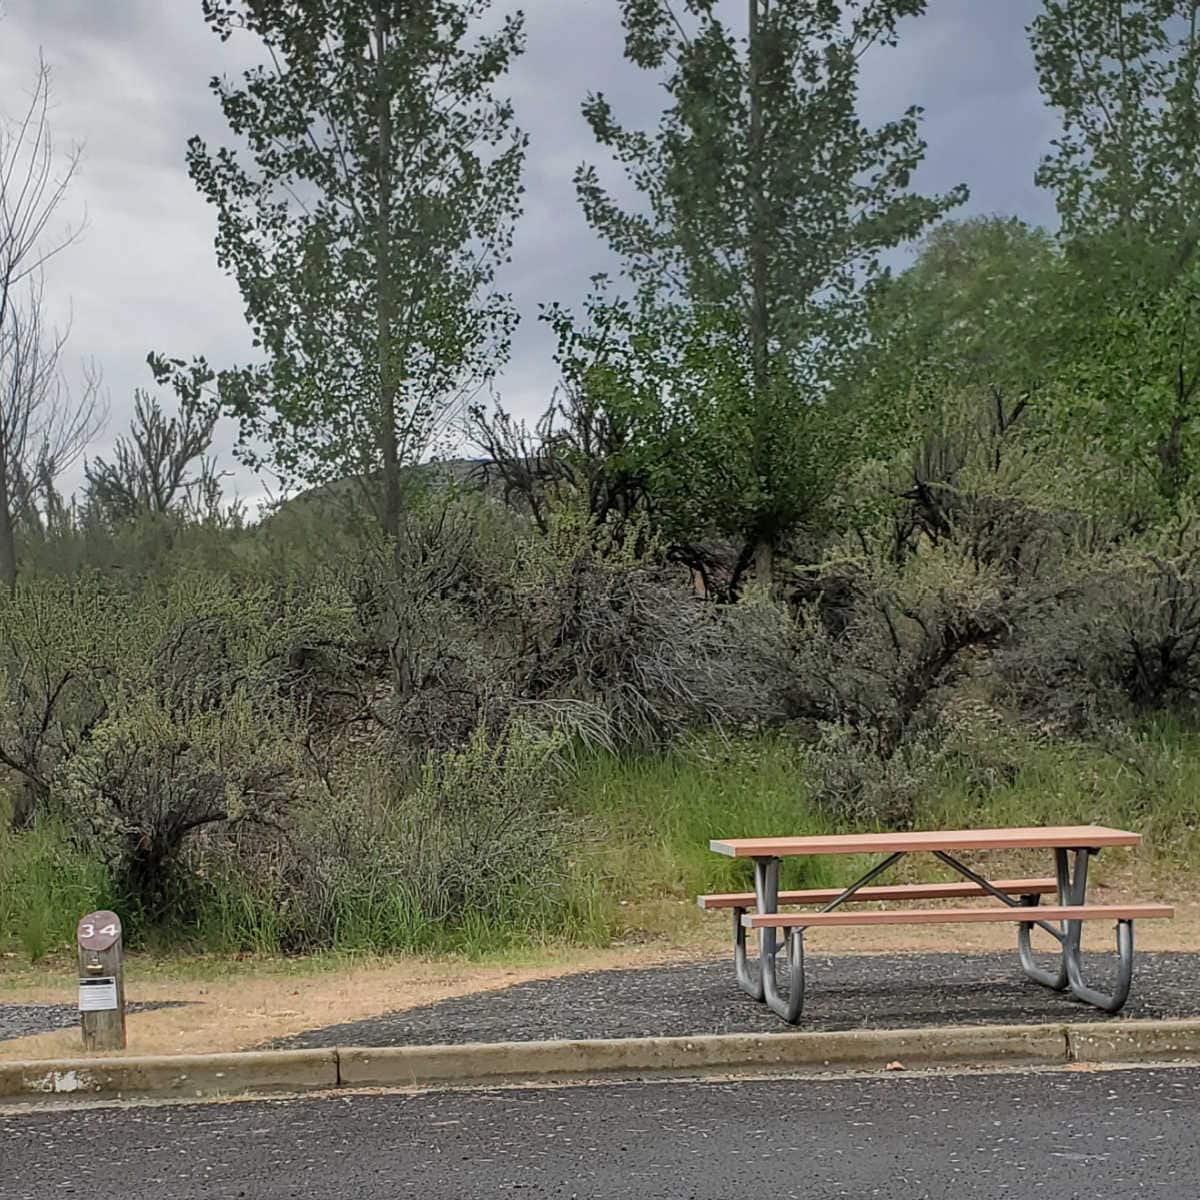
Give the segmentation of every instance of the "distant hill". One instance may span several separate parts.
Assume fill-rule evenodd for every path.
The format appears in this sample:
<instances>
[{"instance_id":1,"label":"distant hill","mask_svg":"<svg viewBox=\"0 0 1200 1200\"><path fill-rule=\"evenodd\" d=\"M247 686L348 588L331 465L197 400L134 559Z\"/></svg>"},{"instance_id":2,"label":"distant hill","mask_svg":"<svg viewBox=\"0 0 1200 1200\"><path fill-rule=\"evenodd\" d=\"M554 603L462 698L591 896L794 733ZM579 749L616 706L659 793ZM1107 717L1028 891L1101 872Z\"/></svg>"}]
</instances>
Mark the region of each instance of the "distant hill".
<instances>
[{"instance_id":1,"label":"distant hill","mask_svg":"<svg viewBox=\"0 0 1200 1200\"><path fill-rule=\"evenodd\" d=\"M405 489L430 489L448 485L469 489L496 491L494 479L489 474L487 460L480 458L455 458L427 462L404 468L402 475ZM266 527L290 514L308 514L327 510L335 506L343 509L365 506L364 480L346 478L305 490L286 500L264 517L261 525Z\"/></svg>"}]
</instances>

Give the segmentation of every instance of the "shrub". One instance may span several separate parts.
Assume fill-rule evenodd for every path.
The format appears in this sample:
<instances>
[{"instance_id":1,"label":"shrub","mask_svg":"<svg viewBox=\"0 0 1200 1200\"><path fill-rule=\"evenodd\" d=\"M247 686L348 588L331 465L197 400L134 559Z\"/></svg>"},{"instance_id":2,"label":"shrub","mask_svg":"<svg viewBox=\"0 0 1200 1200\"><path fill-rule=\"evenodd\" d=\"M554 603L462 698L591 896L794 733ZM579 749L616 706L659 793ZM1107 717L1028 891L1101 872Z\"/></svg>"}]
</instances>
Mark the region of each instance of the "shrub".
<instances>
[{"instance_id":1,"label":"shrub","mask_svg":"<svg viewBox=\"0 0 1200 1200\"><path fill-rule=\"evenodd\" d=\"M481 728L458 750L429 753L414 782L366 746L342 757L325 790L295 807L286 826L245 824L194 843L186 858L198 926L213 940L242 947L296 950L320 946L381 951L487 947L557 937L596 942L608 935L607 902L601 897L586 823L559 806L562 739L516 723L496 735Z\"/></svg>"},{"instance_id":2,"label":"shrub","mask_svg":"<svg viewBox=\"0 0 1200 1200\"><path fill-rule=\"evenodd\" d=\"M877 744L853 727L842 724L823 724L816 744L810 749L809 764L814 805L839 827L856 828L901 829L913 827L921 799L932 785L942 764L941 731L934 727L911 734L886 757L879 756Z\"/></svg>"},{"instance_id":3,"label":"shrub","mask_svg":"<svg viewBox=\"0 0 1200 1200\"><path fill-rule=\"evenodd\" d=\"M264 823L281 821L304 787L304 766L298 729L283 712L267 713L261 703L251 703L244 687L236 687L216 701L200 687L191 698L175 696L169 705L158 695L127 696L93 732L88 742L65 766L57 794L83 835L96 842L116 883L149 921L164 920L172 911L174 876L185 841L208 826L243 822Z\"/></svg>"},{"instance_id":4,"label":"shrub","mask_svg":"<svg viewBox=\"0 0 1200 1200\"><path fill-rule=\"evenodd\" d=\"M73 580L23 580L11 591L0 591L0 764L8 771L14 799L11 820L17 828L28 826L48 800L55 771L75 752L107 710L103 682L111 678L121 657L121 619L125 609L122 598L93 574Z\"/></svg>"},{"instance_id":5,"label":"shrub","mask_svg":"<svg viewBox=\"0 0 1200 1200\"><path fill-rule=\"evenodd\" d=\"M1023 711L1055 728L1076 734L1151 712L1191 710L1200 696L1200 537L1189 523L1111 549L1066 602L1025 627L999 662L1000 673Z\"/></svg>"}]
</instances>

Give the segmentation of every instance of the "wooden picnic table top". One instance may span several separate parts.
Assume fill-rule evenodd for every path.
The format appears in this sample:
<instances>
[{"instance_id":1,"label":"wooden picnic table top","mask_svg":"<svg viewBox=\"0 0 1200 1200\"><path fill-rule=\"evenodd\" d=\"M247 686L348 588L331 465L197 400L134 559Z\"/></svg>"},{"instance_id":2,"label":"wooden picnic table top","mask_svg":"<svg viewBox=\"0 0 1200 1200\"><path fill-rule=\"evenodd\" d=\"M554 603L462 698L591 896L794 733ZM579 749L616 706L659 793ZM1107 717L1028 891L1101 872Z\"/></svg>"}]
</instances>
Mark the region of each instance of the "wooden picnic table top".
<instances>
[{"instance_id":1,"label":"wooden picnic table top","mask_svg":"<svg viewBox=\"0 0 1200 1200\"><path fill-rule=\"evenodd\" d=\"M709 843L712 851L735 858L754 857L761 858L827 854L881 853L986 849L1091 848L1138 845L1142 840L1140 834L1094 825L1080 826L1020 827L961 830L939 830L865 834L762 838L714 839Z\"/></svg>"}]
</instances>

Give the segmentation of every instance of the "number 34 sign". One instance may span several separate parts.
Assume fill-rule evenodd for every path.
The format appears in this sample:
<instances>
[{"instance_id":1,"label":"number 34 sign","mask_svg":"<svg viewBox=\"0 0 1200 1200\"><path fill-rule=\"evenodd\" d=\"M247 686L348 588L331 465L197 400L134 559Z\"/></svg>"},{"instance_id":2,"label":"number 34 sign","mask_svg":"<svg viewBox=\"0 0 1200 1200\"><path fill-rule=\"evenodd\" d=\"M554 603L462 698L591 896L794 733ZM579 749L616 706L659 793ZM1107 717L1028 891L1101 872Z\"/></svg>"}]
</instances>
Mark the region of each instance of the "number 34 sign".
<instances>
[{"instance_id":1,"label":"number 34 sign","mask_svg":"<svg viewBox=\"0 0 1200 1200\"><path fill-rule=\"evenodd\" d=\"M116 914L110 911L101 911L91 913L82 918L78 925L77 934L78 945L84 949L100 953L110 948L120 939L122 930L120 921Z\"/></svg>"}]
</instances>

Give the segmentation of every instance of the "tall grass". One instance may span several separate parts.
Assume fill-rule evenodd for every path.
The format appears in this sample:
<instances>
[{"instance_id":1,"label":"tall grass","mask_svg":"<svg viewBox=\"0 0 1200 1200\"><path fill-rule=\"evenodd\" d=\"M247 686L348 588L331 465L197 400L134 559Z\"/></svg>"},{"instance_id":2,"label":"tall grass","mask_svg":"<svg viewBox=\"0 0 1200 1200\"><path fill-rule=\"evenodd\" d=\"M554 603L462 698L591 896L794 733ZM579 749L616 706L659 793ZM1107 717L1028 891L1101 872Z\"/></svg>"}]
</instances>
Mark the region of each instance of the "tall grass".
<instances>
[{"instance_id":1,"label":"tall grass","mask_svg":"<svg viewBox=\"0 0 1200 1200\"><path fill-rule=\"evenodd\" d=\"M1144 835L1144 853L1170 867L1200 867L1200 735L1165 717L1098 743L1036 739L1012 730L978 746L974 753L962 749L949 758L916 809L916 823L921 827L944 828L983 826L1095 823L1131 829Z\"/></svg>"},{"instance_id":2,"label":"tall grass","mask_svg":"<svg viewBox=\"0 0 1200 1200\"><path fill-rule=\"evenodd\" d=\"M78 919L93 910L115 907L118 901L105 866L76 847L61 824L51 820L40 821L33 829L16 833L10 831L8 817L0 804L0 951L19 954L35 963L51 951L73 944Z\"/></svg>"},{"instance_id":3,"label":"tall grass","mask_svg":"<svg viewBox=\"0 0 1200 1200\"><path fill-rule=\"evenodd\" d=\"M130 941L163 952L180 950L269 955L304 946L343 951L484 954L558 942L600 946L612 937L618 902L687 898L704 891L750 889L751 864L720 857L709 850L710 838L810 834L848 828L813 805L809 794L819 763L804 746L777 736L740 741L698 740L659 755L578 753L555 787L579 837L558 856L554 874L526 884L514 873L449 920L425 908L418 890L380 854L364 848L360 868L340 876L325 891L321 913L279 898L268 875L241 874L233 864L197 877L181 919L164 928L142 928L129 913ZM1139 859L1191 870L1200 865L1200 734L1162 720L1100 743L1043 740L1011 729L960 741L931 771L914 813L915 825L930 828L1094 822L1132 828L1146 837ZM62 824L46 819L27 832L12 833L0 815L0 949L35 961L51 950L70 948L79 916L92 909L122 905L102 864L79 849ZM838 885L857 873L862 864L838 858L787 861L782 880L789 887ZM547 794L536 795L539 811L552 814Z\"/></svg>"},{"instance_id":4,"label":"tall grass","mask_svg":"<svg viewBox=\"0 0 1200 1200\"><path fill-rule=\"evenodd\" d=\"M613 929L613 902L601 889L596 872L563 866L567 876L553 894L516 885L489 893L486 902L469 907L451 920L427 910L415 888L383 871L364 870L353 880L331 892L322 926L330 945L340 952L480 955L553 943L600 945L610 940ZM204 945L246 948L261 953L275 953L309 939L311 922L306 914L291 914L256 901L249 881L226 880L197 908L196 933Z\"/></svg>"},{"instance_id":5,"label":"tall grass","mask_svg":"<svg viewBox=\"0 0 1200 1200\"><path fill-rule=\"evenodd\" d=\"M798 835L828 831L828 822L810 804L808 779L811 773L801 747L785 739L767 737L748 741L698 740L660 756L594 755L579 758L566 799L573 810L592 819L599 831L600 850L613 891L625 899L635 900L663 896L685 897L708 891L739 890L752 886L752 867L748 861L725 858L709 850L710 838ZM787 887L826 886L840 870L837 863L808 859L785 862L781 880Z\"/></svg>"}]
</instances>

